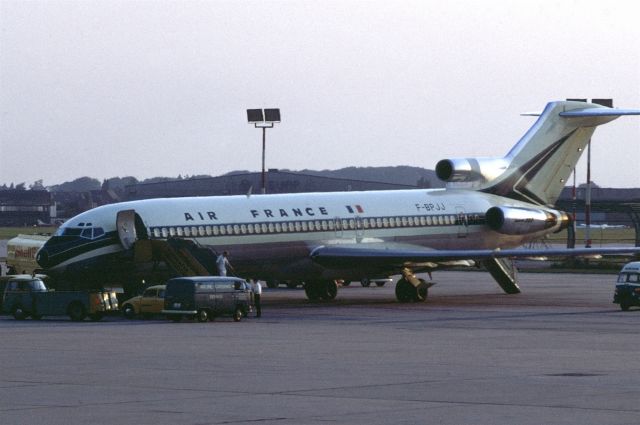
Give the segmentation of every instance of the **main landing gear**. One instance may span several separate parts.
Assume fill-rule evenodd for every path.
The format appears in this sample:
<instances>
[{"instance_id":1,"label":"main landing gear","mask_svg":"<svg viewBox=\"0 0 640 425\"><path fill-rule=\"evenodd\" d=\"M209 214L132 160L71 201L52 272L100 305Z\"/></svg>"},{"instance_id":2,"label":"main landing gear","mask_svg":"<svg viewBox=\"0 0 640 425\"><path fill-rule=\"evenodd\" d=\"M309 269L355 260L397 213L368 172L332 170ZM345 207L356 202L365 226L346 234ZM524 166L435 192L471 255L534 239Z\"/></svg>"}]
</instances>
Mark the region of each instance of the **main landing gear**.
<instances>
[{"instance_id":1,"label":"main landing gear","mask_svg":"<svg viewBox=\"0 0 640 425\"><path fill-rule=\"evenodd\" d=\"M338 283L334 280L324 281L323 279L318 281L309 281L305 282L304 287L306 296L310 301L314 301L323 300L327 301L335 299L338 291Z\"/></svg>"},{"instance_id":2,"label":"main landing gear","mask_svg":"<svg viewBox=\"0 0 640 425\"><path fill-rule=\"evenodd\" d=\"M413 302L422 302L426 300L428 296L428 289L435 284L432 282L428 282L414 275L410 269L404 268L402 271L402 277L397 282L395 291L397 300L402 303Z\"/></svg>"}]
</instances>

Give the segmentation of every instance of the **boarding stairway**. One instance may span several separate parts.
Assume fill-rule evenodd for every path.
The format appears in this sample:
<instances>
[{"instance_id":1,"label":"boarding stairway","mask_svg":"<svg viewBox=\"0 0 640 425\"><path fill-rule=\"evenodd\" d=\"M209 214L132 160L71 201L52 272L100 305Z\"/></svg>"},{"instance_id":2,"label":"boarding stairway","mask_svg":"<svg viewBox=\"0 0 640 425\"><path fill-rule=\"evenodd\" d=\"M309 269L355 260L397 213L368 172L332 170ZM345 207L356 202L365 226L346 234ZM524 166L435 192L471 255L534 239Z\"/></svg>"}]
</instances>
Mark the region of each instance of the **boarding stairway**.
<instances>
[{"instance_id":1,"label":"boarding stairway","mask_svg":"<svg viewBox=\"0 0 640 425\"><path fill-rule=\"evenodd\" d=\"M171 238L165 240L156 240L144 239L136 241L134 245L134 261L138 263L155 261L153 262L162 261L179 276L204 276L217 275L216 261L217 257L217 253L212 249L201 246L190 240Z\"/></svg>"}]
</instances>

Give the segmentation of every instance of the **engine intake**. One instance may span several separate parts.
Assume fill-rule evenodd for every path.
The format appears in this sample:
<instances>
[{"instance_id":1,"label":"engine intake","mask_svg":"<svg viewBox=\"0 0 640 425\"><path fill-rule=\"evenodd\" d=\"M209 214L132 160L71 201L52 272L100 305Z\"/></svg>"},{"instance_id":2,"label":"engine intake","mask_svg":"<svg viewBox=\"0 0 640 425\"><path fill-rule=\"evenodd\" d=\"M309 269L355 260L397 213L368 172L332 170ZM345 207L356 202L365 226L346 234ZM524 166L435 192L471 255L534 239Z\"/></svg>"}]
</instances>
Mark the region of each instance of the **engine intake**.
<instances>
[{"instance_id":1,"label":"engine intake","mask_svg":"<svg viewBox=\"0 0 640 425\"><path fill-rule=\"evenodd\" d=\"M493 180L505 171L510 162L502 158L458 158L456 159L444 159L438 162L435 169L437 177L443 181L448 182L464 182L479 181L484 182Z\"/></svg>"},{"instance_id":2,"label":"engine intake","mask_svg":"<svg viewBox=\"0 0 640 425\"><path fill-rule=\"evenodd\" d=\"M524 235L552 229L555 233L567 228L571 220L565 212L541 210L518 207L491 207L485 214L487 224L491 229L503 234L512 235Z\"/></svg>"}]
</instances>

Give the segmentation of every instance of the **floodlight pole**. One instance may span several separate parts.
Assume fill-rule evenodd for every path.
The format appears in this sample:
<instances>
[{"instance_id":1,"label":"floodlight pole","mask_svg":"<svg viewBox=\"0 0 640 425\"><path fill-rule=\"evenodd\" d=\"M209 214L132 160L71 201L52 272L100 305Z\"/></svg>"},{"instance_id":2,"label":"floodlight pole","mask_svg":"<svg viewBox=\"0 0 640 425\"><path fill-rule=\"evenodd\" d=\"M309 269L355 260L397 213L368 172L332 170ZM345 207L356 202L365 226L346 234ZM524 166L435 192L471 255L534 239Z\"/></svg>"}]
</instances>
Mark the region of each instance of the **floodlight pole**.
<instances>
[{"instance_id":1,"label":"floodlight pole","mask_svg":"<svg viewBox=\"0 0 640 425\"><path fill-rule=\"evenodd\" d=\"M265 166L266 144L266 127L262 127L262 164L261 187L262 187L261 192L262 194L266 194L266 179Z\"/></svg>"},{"instance_id":2,"label":"floodlight pole","mask_svg":"<svg viewBox=\"0 0 640 425\"><path fill-rule=\"evenodd\" d=\"M273 123L280 122L280 110L275 108L269 109L247 109L247 116L249 124L253 124L255 128L262 128L262 161L261 184L261 193L266 195L266 169L265 165L266 149L266 129L275 127Z\"/></svg>"}]
</instances>

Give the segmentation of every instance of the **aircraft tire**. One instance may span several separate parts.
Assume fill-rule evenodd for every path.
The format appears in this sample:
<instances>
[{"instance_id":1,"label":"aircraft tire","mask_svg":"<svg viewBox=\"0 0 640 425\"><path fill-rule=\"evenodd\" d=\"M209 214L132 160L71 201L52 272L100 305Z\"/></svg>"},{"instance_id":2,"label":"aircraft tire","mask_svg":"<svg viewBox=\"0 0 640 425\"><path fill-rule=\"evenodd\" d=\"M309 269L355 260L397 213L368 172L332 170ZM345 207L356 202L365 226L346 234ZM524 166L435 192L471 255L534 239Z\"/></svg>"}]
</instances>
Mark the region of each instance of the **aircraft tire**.
<instances>
[{"instance_id":1,"label":"aircraft tire","mask_svg":"<svg viewBox=\"0 0 640 425\"><path fill-rule=\"evenodd\" d=\"M364 287L369 287L371 284L371 280L368 278L362 278L360 282L363 288Z\"/></svg>"},{"instance_id":2,"label":"aircraft tire","mask_svg":"<svg viewBox=\"0 0 640 425\"><path fill-rule=\"evenodd\" d=\"M305 293L308 299L313 302L320 300L319 282L315 281L306 281L304 287Z\"/></svg>"},{"instance_id":3,"label":"aircraft tire","mask_svg":"<svg viewBox=\"0 0 640 425\"><path fill-rule=\"evenodd\" d=\"M327 301L334 300L337 295L338 290L338 286L336 280L330 280L332 281L323 282L321 289L322 289L321 296L322 299Z\"/></svg>"},{"instance_id":4,"label":"aircraft tire","mask_svg":"<svg viewBox=\"0 0 640 425\"><path fill-rule=\"evenodd\" d=\"M398 302L403 303L407 303L415 299L411 292L415 293L414 288L406 279L402 278L398 280L396 285L395 292Z\"/></svg>"}]
</instances>

